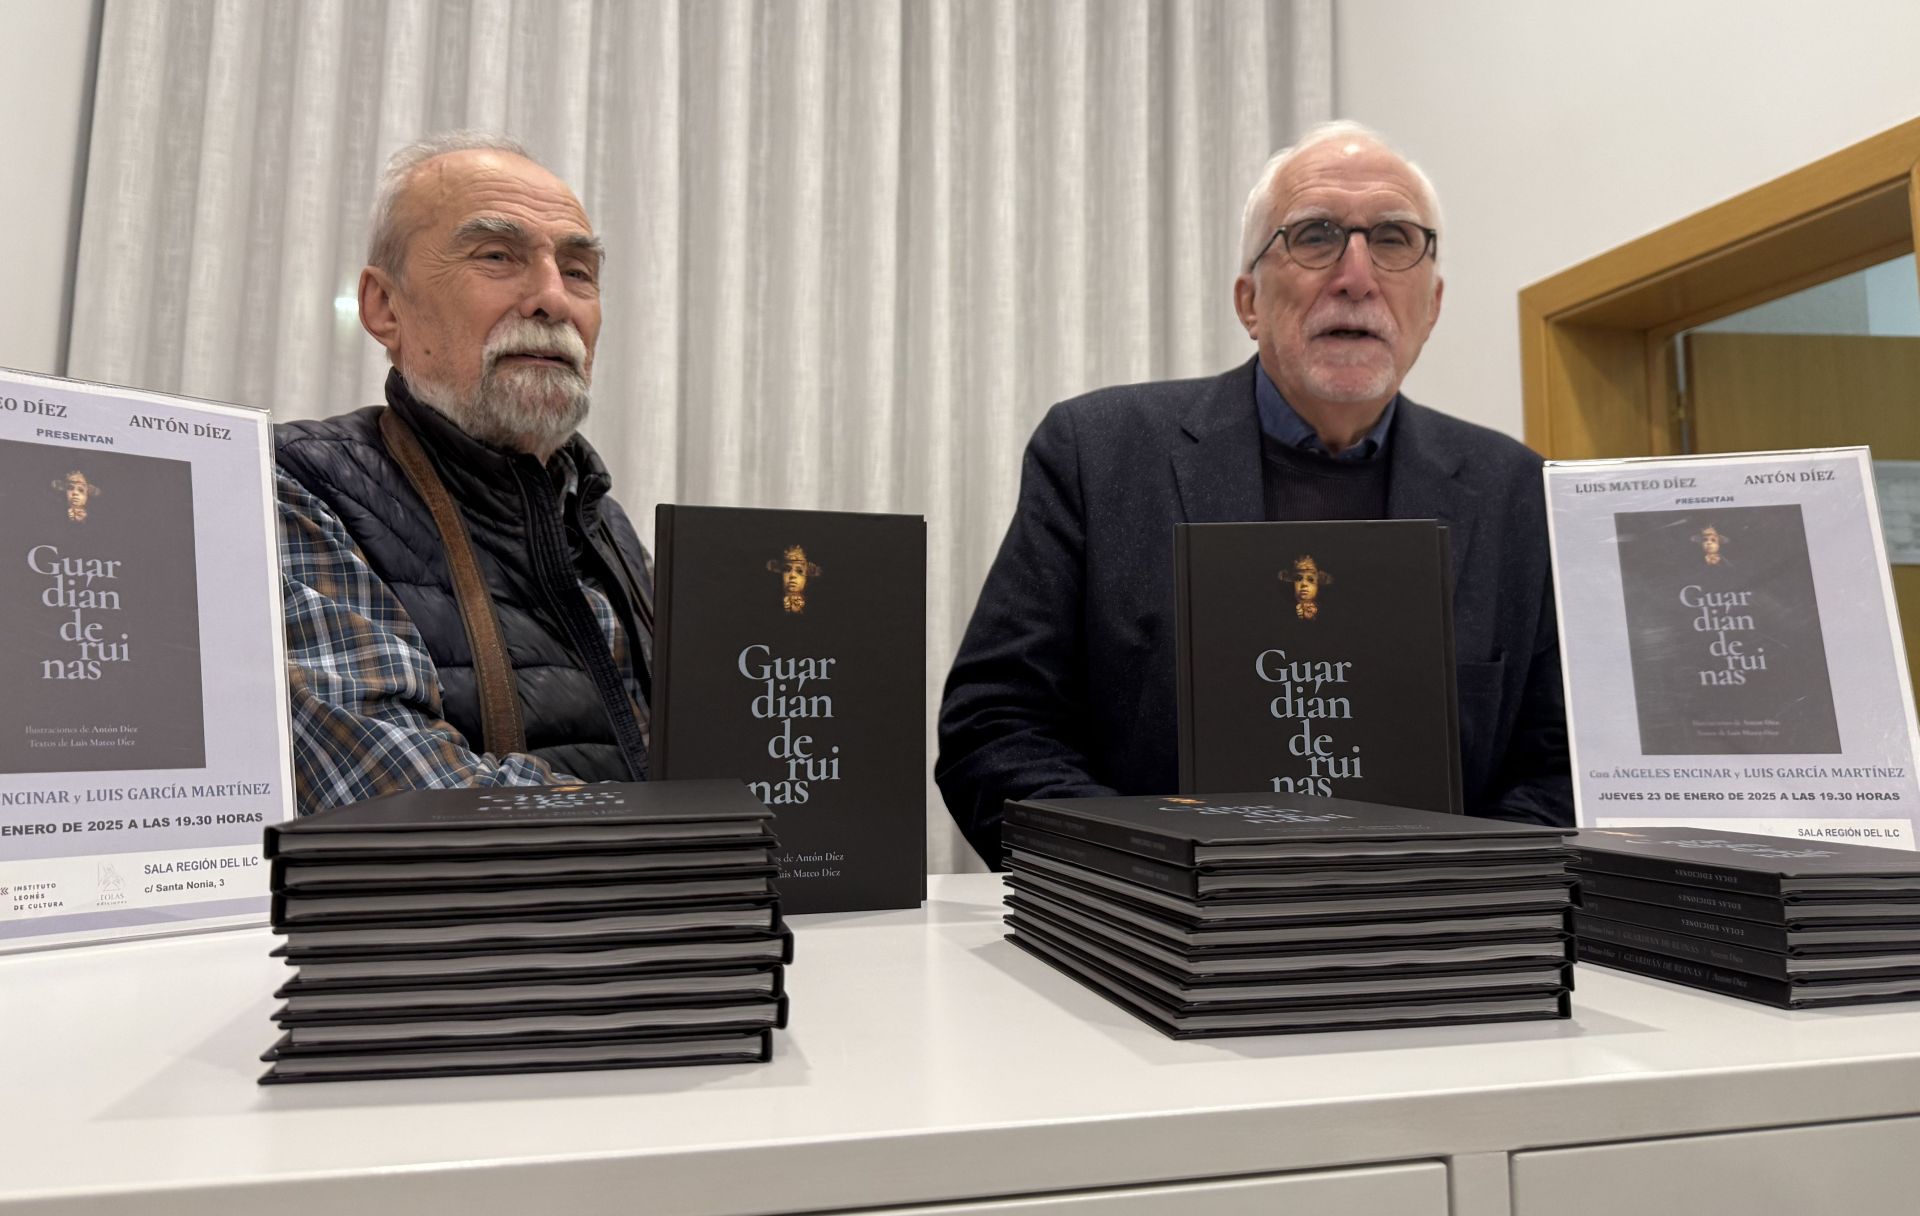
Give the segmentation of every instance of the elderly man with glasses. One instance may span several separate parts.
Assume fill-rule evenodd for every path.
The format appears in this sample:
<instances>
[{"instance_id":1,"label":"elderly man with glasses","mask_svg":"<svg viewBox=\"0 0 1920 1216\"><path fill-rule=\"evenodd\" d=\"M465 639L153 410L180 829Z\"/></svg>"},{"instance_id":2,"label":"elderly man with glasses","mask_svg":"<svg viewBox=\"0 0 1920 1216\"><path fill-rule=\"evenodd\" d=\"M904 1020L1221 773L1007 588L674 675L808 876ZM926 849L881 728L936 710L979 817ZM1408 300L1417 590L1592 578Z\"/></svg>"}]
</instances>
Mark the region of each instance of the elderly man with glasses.
<instances>
[{"instance_id":1,"label":"elderly man with glasses","mask_svg":"<svg viewBox=\"0 0 1920 1216\"><path fill-rule=\"evenodd\" d=\"M1572 823L1570 779L1539 457L1510 437L1414 404L1398 392L1440 314L1439 206L1429 179L1375 133L1350 122L1320 126L1270 160L1246 201L1234 305L1258 355L1219 377L1108 388L1054 406L1036 431L1026 454L1018 505L945 688L936 776L954 818L982 859L998 866L1001 803L1010 798L1169 793L1177 789L1173 523L1434 517L1450 527L1464 800L1470 813L1533 822Z\"/></svg>"}]
</instances>

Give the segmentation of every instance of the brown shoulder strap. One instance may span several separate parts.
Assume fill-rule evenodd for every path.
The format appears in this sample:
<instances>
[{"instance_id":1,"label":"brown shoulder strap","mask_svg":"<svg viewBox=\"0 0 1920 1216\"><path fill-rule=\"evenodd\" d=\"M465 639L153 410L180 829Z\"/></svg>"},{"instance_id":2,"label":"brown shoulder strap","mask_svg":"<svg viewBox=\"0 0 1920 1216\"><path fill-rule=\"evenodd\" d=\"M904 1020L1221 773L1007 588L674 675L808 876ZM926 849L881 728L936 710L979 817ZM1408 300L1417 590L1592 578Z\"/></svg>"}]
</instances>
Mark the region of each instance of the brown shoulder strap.
<instances>
[{"instance_id":1,"label":"brown shoulder strap","mask_svg":"<svg viewBox=\"0 0 1920 1216\"><path fill-rule=\"evenodd\" d=\"M461 515L414 431L391 406L381 412L380 427L385 446L430 511L443 542L453 577L456 598L473 655L482 716L481 750L500 757L526 749L511 664L489 590L480 571Z\"/></svg>"}]
</instances>

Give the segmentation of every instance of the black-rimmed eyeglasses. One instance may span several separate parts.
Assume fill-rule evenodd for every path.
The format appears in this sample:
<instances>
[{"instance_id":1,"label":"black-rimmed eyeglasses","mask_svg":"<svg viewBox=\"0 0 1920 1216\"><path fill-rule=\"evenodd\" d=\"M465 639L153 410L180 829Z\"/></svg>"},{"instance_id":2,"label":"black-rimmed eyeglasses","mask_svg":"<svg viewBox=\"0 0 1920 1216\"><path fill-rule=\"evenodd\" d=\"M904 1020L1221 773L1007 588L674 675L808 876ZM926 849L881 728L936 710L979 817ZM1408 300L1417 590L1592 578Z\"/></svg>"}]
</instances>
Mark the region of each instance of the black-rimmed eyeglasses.
<instances>
[{"instance_id":1,"label":"black-rimmed eyeglasses","mask_svg":"<svg viewBox=\"0 0 1920 1216\"><path fill-rule=\"evenodd\" d=\"M1374 266L1382 270L1400 271L1412 268L1437 249L1437 230L1406 221L1385 221L1363 228L1351 228L1331 219L1314 219L1279 227L1246 267L1249 273L1276 241L1280 241L1292 261L1306 269L1322 269L1333 265L1344 256L1353 234L1357 232L1365 236L1369 256Z\"/></svg>"}]
</instances>

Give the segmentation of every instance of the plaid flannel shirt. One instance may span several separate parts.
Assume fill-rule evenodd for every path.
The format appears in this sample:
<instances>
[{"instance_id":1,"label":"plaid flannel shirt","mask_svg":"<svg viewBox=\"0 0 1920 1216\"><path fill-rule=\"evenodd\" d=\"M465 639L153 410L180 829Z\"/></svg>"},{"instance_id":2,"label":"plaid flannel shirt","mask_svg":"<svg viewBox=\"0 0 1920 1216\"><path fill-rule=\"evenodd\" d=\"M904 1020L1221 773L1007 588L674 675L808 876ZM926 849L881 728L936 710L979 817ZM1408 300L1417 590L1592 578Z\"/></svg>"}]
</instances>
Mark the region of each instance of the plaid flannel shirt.
<instances>
[{"instance_id":1,"label":"plaid flannel shirt","mask_svg":"<svg viewBox=\"0 0 1920 1216\"><path fill-rule=\"evenodd\" d=\"M276 475L296 803L299 814L406 789L563 783L573 779L536 757L518 753L501 757L477 752L444 717L436 667L419 632L396 597L374 571L333 511L283 472ZM649 734L647 707L638 682L630 640L610 600L601 589L583 578L581 588L607 640L645 734Z\"/></svg>"}]
</instances>

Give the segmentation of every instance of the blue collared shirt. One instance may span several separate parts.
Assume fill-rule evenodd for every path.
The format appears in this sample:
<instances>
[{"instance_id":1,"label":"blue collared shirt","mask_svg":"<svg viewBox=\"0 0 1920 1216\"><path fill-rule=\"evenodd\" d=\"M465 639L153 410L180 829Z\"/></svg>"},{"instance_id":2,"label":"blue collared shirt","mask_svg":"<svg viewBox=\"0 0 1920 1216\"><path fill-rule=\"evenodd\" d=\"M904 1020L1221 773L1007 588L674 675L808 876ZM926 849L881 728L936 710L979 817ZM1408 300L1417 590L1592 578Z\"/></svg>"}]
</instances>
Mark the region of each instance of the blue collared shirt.
<instances>
[{"instance_id":1,"label":"blue collared shirt","mask_svg":"<svg viewBox=\"0 0 1920 1216\"><path fill-rule=\"evenodd\" d=\"M1376 424L1357 442L1337 454L1331 453L1313 427L1293 409L1273 383L1263 366L1256 362L1256 401L1261 427L1264 433L1281 444L1341 461L1368 461L1383 452L1399 398L1397 393L1387 404Z\"/></svg>"}]
</instances>

